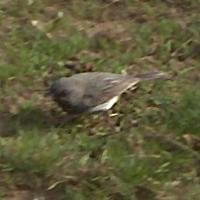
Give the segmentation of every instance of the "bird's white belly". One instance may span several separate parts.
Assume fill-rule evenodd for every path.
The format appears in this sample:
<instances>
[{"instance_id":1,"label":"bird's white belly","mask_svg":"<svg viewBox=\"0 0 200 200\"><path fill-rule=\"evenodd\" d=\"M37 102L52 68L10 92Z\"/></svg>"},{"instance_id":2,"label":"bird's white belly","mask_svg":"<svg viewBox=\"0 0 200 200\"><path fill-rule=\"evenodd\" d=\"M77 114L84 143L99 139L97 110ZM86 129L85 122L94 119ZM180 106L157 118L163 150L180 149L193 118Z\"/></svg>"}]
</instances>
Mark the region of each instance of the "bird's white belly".
<instances>
[{"instance_id":1,"label":"bird's white belly","mask_svg":"<svg viewBox=\"0 0 200 200\"><path fill-rule=\"evenodd\" d=\"M110 109L110 107L111 109L113 105L118 101L119 97L117 96L114 97L107 102L99 105L95 107L90 110L92 112L101 111L105 111Z\"/></svg>"}]
</instances>

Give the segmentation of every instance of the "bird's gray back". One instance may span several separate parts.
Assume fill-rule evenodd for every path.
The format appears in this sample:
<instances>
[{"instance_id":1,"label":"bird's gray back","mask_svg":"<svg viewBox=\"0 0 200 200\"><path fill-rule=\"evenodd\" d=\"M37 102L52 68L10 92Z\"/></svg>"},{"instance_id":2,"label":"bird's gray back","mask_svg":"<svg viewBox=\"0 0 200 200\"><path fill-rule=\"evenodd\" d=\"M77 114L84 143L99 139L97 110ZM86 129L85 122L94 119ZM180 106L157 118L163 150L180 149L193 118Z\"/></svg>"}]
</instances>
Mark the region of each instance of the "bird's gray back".
<instances>
[{"instance_id":1,"label":"bird's gray back","mask_svg":"<svg viewBox=\"0 0 200 200\"><path fill-rule=\"evenodd\" d=\"M119 96L134 80L137 82L137 80L121 74L116 74L104 72L91 72L89 73L85 73L77 74L71 77L72 79L77 80L75 79L80 80L85 87L84 90L83 102L90 107L96 106L105 102L108 101L115 96Z\"/></svg>"}]
</instances>

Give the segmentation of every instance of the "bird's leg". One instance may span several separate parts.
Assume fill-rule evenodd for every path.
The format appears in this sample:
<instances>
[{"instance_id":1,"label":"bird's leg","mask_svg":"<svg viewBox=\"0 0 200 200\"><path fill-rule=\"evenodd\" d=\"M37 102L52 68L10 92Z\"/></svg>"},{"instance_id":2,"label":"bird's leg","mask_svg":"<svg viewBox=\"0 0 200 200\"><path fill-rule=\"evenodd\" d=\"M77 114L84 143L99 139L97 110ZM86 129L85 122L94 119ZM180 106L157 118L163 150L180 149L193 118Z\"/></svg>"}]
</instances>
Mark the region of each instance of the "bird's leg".
<instances>
[{"instance_id":1,"label":"bird's leg","mask_svg":"<svg viewBox=\"0 0 200 200\"><path fill-rule=\"evenodd\" d=\"M83 115L78 113L78 114L67 113L69 114L65 117L65 121L63 122L68 123L69 123L73 122L78 119Z\"/></svg>"}]
</instances>

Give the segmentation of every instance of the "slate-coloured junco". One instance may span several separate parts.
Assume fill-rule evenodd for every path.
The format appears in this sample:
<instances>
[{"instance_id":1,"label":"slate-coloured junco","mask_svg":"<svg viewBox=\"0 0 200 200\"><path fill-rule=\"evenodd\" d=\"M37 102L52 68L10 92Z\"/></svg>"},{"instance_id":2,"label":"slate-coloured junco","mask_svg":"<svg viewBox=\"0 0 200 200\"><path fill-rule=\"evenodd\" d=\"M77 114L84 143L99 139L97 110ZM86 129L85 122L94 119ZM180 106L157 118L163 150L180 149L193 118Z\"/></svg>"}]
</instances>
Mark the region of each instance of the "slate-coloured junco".
<instances>
[{"instance_id":1,"label":"slate-coloured junco","mask_svg":"<svg viewBox=\"0 0 200 200\"><path fill-rule=\"evenodd\" d=\"M140 81L161 78L165 77L166 74L162 72L154 72L146 74L137 75L137 76L117 74L113 73L101 72L90 72L86 73L82 73L76 74L70 77L63 77L53 82L53 83L50 89L50 93L55 101L62 107L64 111L75 113L77 113L103 111L109 110L118 100L120 95L128 89L130 88L134 88Z\"/></svg>"}]
</instances>

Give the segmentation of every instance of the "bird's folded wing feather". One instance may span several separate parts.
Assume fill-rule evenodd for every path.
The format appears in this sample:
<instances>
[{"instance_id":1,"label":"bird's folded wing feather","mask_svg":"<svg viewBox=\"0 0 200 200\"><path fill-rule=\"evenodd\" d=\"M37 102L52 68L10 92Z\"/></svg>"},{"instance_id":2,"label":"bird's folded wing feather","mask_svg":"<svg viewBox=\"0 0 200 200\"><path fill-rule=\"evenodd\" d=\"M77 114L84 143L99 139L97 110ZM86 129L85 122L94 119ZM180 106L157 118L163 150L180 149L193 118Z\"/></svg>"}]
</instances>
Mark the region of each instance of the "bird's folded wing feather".
<instances>
[{"instance_id":1,"label":"bird's folded wing feather","mask_svg":"<svg viewBox=\"0 0 200 200\"><path fill-rule=\"evenodd\" d=\"M96 96L92 95L92 92L90 93L85 94L85 101L93 106L99 105L108 101L113 98L113 97L118 96L124 92L128 89L136 85L139 81L140 80L136 78L132 78L125 76L121 76L123 77L108 77L104 78L101 82L98 83L98 82L93 86L93 90L96 90L95 95Z\"/></svg>"}]
</instances>

